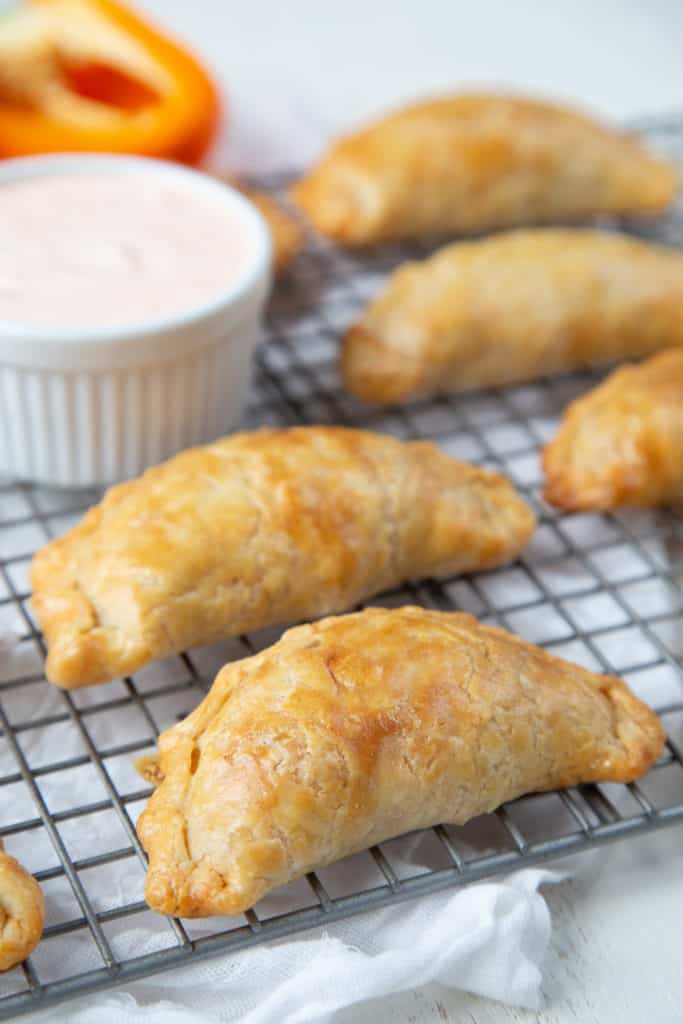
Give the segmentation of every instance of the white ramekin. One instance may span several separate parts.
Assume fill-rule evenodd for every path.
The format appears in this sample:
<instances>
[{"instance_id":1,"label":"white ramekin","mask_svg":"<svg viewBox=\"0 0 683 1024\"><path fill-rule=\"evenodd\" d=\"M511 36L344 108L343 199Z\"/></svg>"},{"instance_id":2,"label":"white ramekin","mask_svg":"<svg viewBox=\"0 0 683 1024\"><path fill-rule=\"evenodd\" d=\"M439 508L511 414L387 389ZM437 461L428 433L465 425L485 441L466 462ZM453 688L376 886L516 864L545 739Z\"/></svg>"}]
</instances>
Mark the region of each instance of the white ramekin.
<instances>
[{"instance_id":1,"label":"white ramekin","mask_svg":"<svg viewBox=\"0 0 683 1024\"><path fill-rule=\"evenodd\" d=\"M237 215L247 234L253 256L239 277L227 281L225 291L211 303L178 316L123 327L65 330L0 322L0 474L54 486L73 487L103 485L135 475L185 447L213 440L238 424L248 396L252 357L271 280L271 244L267 227L256 209L234 190L202 174L169 163L138 157L71 154L0 161L0 185L21 179L64 174L112 173L162 176L213 197Z\"/></svg>"}]
</instances>

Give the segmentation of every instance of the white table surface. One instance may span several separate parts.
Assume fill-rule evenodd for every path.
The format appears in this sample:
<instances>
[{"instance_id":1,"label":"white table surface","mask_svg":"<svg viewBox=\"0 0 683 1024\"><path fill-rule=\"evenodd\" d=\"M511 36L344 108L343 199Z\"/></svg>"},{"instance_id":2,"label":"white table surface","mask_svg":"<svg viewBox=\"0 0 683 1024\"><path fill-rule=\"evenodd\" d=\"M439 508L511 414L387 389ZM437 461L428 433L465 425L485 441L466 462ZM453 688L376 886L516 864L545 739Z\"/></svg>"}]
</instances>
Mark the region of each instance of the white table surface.
<instances>
[{"instance_id":1,"label":"white table surface","mask_svg":"<svg viewBox=\"0 0 683 1024\"><path fill-rule=\"evenodd\" d=\"M140 5L196 46L225 83L231 98L233 134L220 158L251 169L261 153L271 166L291 166L313 154L321 139L394 102L451 87L508 87L576 102L617 119L683 109L683 4L678 0L599 0L536 0L459 2L444 0L346 0L339 4L315 0L140 0ZM544 980L544 1007L537 1013L515 1010L461 993L429 988L349 1010L338 1018L344 1024L419 1024L430 1021L475 1024L500 1024L511 1021L544 1024L638 1024L646 1020L666 1024L683 1022L683 974L680 945L683 910L683 829L675 829L623 842L590 857L574 878L546 891L555 927Z\"/></svg>"}]
</instances>

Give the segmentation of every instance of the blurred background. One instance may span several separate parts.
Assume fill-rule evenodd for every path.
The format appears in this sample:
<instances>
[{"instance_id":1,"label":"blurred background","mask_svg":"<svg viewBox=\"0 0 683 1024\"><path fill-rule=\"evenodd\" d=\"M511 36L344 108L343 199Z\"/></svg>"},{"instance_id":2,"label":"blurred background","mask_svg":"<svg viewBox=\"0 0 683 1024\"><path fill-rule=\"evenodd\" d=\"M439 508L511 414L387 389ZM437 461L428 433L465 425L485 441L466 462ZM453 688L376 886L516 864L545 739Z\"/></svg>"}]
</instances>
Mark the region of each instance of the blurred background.
<instances>
[{"instance_id":1,"label":"blurred background","mask_svg":"<svg viewBox=\"0 0 683 1024\"><path fill-rule=\"evenodd\" d=\"M314 0L137 0L137 5L198 49L229 91L232 121L230 141L219 144L236 171L290 168L311 159L334 132L382 110L392 103L455 87L500 87L535 93L592 108L596 113L620 120L683 109L683 3L679 0L518 0L514 3L498 0L346 0L343 4Z\"/></svg>"}]
</instances>

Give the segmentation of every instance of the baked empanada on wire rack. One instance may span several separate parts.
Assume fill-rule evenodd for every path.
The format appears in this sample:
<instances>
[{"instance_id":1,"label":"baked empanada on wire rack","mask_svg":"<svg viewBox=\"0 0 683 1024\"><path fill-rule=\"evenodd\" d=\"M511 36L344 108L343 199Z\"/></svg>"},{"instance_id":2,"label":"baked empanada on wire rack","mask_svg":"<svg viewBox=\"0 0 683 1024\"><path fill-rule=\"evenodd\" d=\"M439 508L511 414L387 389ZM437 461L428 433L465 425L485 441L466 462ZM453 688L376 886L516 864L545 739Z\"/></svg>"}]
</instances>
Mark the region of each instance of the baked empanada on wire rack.
<instances>
[{"instance_id":1,"label":"baked empanada on wire rack","mask_svg":"<svg viewBox=\"0 0 683 1024\"><path fill-rule=\"evenodd\" d=\"M504 476L453 460L430 442L405 442L367 431L330 427L300 427L239 434L184 452L135 480L113 487L76 527L38 552L32 564L33 605L48 642L48 679L66 688L105 681L134 671L152 659L271 625L295 622L351 608L371 595L410 580L493 567L514 559L534 531L534 515Z\"/></svg>"},{"instance_id":2,"label":"baked empanada on wire rack","mask_svg":"<svg viewBox=\"0 0 683 1024\"><path fill-rule=\"evenodd\" d=\"M15 859L5 852L0 837L0 972L7 971L27 958L38 943L42 934L44 917L44 898L38 882Z\"/></svg>"},{"instance_id":3,"label":"baked empanada on wire rack","mask_svg":"<svg viewBox=\"0 0 683 1024\"><path fill-rule=\"evenodd\" d=\"M425 261L405 264L392 274L386 286L344 336L342 362L344 383L353 393L369 401L391 404L429 391L451 393L516 384L583 367L647 355L661 348L683 345L683 252L619 234L579 229L537 229L508 232L475 242L456 243L444 248Z\"/></svg>"},{"instance_id":4,"label":"baked empanada on wire rack","mask_svg":"<svg viewBox=\"0 0 683 1024\"><path fill-rule=\"evenodd\" d=\"M683 503L683 349L663 352L639 365L624 367L616 371L590 393L572 402L565 414L558 433L543 451L543 465L546 479L544 497L553 504L567 510L603 510L626 506L653 506Z\"/></svg>"},{"instance_id":5,"label":"baked empanada on wire rack","mask_svg":"<svg viewBox=\"0 0 683 1024\"><path fill-rule=\"evenodd\" d=\"M154 910L187 918L244 912L272 888L398 834L444 822L460 824L522 794L595 781L631 781L646 772L663 749L664 732L656 714L635 698L621 680L590 672L560 660L502 630L480 625L471 615L407 607L395 610L373 609L292 629L274 646L248 659L226 665L195 712L160 736L159 785L138 822L139 835L150 858L145 897Z\"/></svg>"},{"instance_id":6,"label":"baked empanada on wire rack","mask_svg":"<svg viewBox=\"0 0 683 1024\"><path fill-rule=\"evenodd\" d=\"M500 95L459 95L420 102L389 115L335 143L317 165L300 180L293 190L294 199L319 232L345 245L362 245L434 235L456 234L534 223L582 220L595 215L648 215L660 213L673 201L679 178L673 165L648 153L635 138L616 132L577 112L546 103Z\"/></svg>"}]
</instances>

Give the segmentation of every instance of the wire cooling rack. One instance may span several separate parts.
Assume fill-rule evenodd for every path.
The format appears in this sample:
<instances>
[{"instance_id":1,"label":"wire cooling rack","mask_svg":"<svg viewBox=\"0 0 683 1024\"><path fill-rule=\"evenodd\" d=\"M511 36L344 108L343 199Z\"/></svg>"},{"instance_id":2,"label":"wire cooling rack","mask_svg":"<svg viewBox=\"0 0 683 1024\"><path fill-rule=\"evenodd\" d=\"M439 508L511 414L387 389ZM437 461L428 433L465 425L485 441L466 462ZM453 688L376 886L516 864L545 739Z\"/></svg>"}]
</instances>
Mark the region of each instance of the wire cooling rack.
<instances>
[{"instance_id":1,"label":"wire cooling rack","mask_svg":"<svg viewBox=\"0 0 683 1024\"><path fill-rule=\"evenodd\" d=\"M420 603L444 609L462 608L590 668L623 675L640 695L654 704L668 728L667 750L648 777L630 786L590 785L560 793L528 796L461 828L442 826L387 843L281 889L242 917L197 922L167 919L151 913L143 900L144 856L135 832L135 821L149 794L132 768L133 758L153 749L156 734L195 707L222 663L268 645L278 634L273 630L156 663L124 681L70 693L51 687L43 676L44 646L28 605L28 568L32 551L76 521L97 494L53 492L10 481L0 484L0 628L19 638L0 653L0 831L7 849L36 874L47 897L45 937L27 963L0 977L0 1019L208 956L273 939L357 913L683 821L683 517L659 512L563 516L545 507L539 497L539 448L553 432L566 401L595 384L598 374L582 373L527 386L451 399L423 400L391 411L370 409L341 390L336 369L338 334L399 261L429 249L391 247L355 256L314 239L278 288L271 304L246 424L342 423L387 432L403 438L431 438L453 455L501 470L513 480L539 513L539 531L518 562L510 568L411 587L382 596L375 604ZM661 150L683 158L683 117L641 126ZM683 247L683 206L661 223L638 231Z\"/></svg>"}]
</instances>

